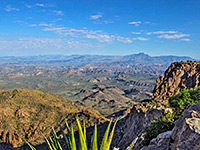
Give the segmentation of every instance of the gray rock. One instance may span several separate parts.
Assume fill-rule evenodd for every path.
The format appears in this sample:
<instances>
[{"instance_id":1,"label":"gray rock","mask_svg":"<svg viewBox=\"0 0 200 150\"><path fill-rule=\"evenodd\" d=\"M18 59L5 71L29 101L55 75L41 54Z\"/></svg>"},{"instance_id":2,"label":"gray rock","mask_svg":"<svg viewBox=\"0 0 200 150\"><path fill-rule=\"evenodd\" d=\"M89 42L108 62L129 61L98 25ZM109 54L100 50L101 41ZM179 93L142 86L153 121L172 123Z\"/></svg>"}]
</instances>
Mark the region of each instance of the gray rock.
<instances>
[{"instance_id":1,"label":"gray rock","mask_svg":"<svg viewBox=\"0 0 200 150\"><path fill-rule=\"evenodd\" d=\"M145 112L140 109L135 108L137 107L133 107L131 110L131 112L128 117L123 127L124 132L123 136L118 145L118 147L119 147L123 149L129 146L134 139L141 133L144 132L144 128L148 127L151 123L151 120L154 120L158 118L163 115L163 110L154 109L150 109L146 112Z\"/></svg>"},{"instance_id":2,"label":"gray rock","mask_svg":"<svg viewBox=\"0 0 200 150\"><path fill-rule=\"evenodd\" d=\"M176 121L175 126L172 131L171 135L171 139L170 148L172 150L200 150L200 136L199 132L200 122L200 102L192 105L182 113L182 116Z\"/></svg>"},{"instance_id":3,"label":"gray rock","mask_svg":"<svg viewBox=\"0 0 200 150\"><path fill-rule=\"evenodd\" d=\"M160 134L155 138L150 141L150 145L155 145L159 146L164 145L169 145L170 139L171 131L168 131L164 132Z\"/></svg>"},{"instance_id":4,"label":"gray rock","mask_svg":"<svg viewBox=\"0 0 200 150\"><path fill-rule=\"evenodd\" d=\"M147 146L142 147L141 150L167 150L169 147L170 139L171 131L167 131L165 132L164 132L160 134L155 138L151 140L149 145Z\"/></svg>"}]
</instances>

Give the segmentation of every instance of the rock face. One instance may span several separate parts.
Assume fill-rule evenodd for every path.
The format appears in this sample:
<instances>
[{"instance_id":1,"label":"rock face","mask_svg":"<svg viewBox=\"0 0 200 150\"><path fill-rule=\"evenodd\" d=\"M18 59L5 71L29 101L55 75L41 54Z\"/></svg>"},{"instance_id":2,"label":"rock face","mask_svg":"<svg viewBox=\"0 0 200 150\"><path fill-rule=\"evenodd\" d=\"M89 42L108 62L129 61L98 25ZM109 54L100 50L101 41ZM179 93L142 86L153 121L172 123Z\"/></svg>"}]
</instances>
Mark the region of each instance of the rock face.
<instances>
[{"instance_id":1,"label":"rock face","mask_svg":"<svg viewBox=\"0 0 200 150\"><path fill-rule=\"evenodd\" d=\"M177 121L175 124L175 126L172 131L171 138L170 136L172 143L171 141L170 146L171 150L178 150L176 149L183 150L199 150L200 148L200 102L192 105L182 113L182 115Z\"/></svg>"},{"instance_id":2,"label":"rock face","mask_svg":"<svg viewBox=\"0 0 200 150\"><path fill-rule=\"evenodd\" d=\"M169 68L165 71L164 77L160 77L157 79L157 83L154 89L152 99L159 100L165 100L170 96L176 95L179 92L184 88L192 88L196 87L200 85L200 62L174 62L176 63L172 63Z\"/></svg>"},{"instance_id":3,"label":"rock face","mask_svg":"<svg viewBox=\"0 0 200 150\"><path fill-rule=\"evenodd\" d=\"M152 120L159 118L163 113L163 111L156 109L150 109L146 112L141 110L142 109L138 109L135 107L134 106L131 110L131 112L128 117L128 118L125 123L122 130L125 130L122 132L124 132L123 136L118 145L118 147L122 148L123 149L129 146L134 139L140 134L143 132L144 132L144 128L149 126Z\"/></svg>"}]
</instances>

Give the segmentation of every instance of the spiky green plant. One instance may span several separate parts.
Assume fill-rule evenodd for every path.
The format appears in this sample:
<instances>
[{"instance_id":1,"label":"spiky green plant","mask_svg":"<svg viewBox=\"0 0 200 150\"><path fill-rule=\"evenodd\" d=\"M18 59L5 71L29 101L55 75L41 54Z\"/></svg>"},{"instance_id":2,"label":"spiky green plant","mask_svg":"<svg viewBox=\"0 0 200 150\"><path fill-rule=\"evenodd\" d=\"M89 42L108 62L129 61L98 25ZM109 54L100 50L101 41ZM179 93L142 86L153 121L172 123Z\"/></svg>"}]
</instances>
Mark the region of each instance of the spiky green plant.
<instances>
[{"instance_id":1,"label":"spiky green plant","mask_svg":"<svg viewBox=\"0 0 200 150\"><path fill-rule=\"evenodd\" d=\"M60 124L60 129L62 133L63 137L67 147L67 150L77 150L75 138L73 128L72 126L70 130L70 128L67 122L66 121L66 125L68 133L67 135L65 134L63 129ZM107 128L101 143L100 150L109 150L110 148L114 133L115 128L117 123L117 119L114 124L111 133L110 130L110 129L112 121L111 120ZM78 118L76 118L77 126L78 126L79 140L79 145L78 150L87 150L89 149L87 145L86 130L85 123L83 123L83 128L82 130L81 124ZM60 143L55 131L53 127L52 128L53 132L53 136L48 138L50 139L49 140L42 134L44 138L44 139L48 146L50 150L63 150ZM98 150L97 141L97 126L95 123L94 129L90 150ZM29 143L28 142L29 147L33 150L37 150ZM110 136L109 133L109 131L110 132Z\"/></svg>"}]
</instances>

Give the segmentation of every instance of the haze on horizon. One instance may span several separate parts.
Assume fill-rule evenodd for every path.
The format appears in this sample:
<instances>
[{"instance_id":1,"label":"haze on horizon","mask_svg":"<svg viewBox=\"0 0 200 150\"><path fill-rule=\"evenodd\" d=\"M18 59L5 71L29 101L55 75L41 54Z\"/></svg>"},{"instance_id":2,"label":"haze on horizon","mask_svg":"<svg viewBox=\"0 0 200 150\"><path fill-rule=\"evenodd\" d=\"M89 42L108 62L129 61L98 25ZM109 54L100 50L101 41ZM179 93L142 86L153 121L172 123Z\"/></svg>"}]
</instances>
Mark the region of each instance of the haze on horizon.
<instances>
[{"instance_id":1,"label":"haze on horizon","mask_svg":"<svg viewBox=\"0 0 200 150\"><path fill-rule=\"evenodd\" d=\"M8 1L0 0L1 4L0 9L0 56L23 56L60 54L61 55L83 54L114 55L128 55L143 52L151 56L169 55L188 56L193 58L200 59L200 50L199 46L200 40L200 0L165 0L161 1L153 0L108 0L110 1L102 0L101 1L95 0L70 0L66 1L60 0L55 1L51 0L6 0Z\"/></svg>"}]
</instances>

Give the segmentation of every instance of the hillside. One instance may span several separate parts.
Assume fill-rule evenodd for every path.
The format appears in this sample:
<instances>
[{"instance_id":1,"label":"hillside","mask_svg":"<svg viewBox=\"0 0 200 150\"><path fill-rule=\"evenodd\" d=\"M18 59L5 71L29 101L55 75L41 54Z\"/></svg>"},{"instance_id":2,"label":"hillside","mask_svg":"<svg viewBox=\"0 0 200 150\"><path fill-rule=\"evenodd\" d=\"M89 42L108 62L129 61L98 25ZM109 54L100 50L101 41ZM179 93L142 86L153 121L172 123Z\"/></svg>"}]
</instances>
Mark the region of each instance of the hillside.
<instances>
[{"instance_id":1,"label":"hillside","mask_svg":"<svg viewBox=\"0 0 200 150\"><path fill-rule=\"evenodd\" d=\"M100 113L95 110L86 107L82 107L75 104L70 101L58 96L51 94L35 90L23 89L18 89L11 91L0 91L0 141L10 143L14 145L15 147L24 144L24 139L34 144L43 143L43 139L40 133L41 130L45 135L50 135L52 125L57 130L59 121L63 126L67 119L69 123L73 123L75 120L75 116L77 116L82 120L86 120L86 127L94 125L94 122L100 123L104 123L107 119L100 115Z\"/></svg>"}]
</instances>

